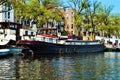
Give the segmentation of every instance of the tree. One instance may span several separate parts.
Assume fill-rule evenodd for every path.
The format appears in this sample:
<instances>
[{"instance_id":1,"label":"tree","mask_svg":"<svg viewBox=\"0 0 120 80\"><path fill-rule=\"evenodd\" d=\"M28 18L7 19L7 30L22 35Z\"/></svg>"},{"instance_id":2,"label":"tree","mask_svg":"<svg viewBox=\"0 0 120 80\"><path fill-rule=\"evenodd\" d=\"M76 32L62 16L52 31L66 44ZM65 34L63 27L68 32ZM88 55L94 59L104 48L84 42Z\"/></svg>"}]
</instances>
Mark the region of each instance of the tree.
<instances>
[{"instance_id":1,"label":"tree","mask_svg":"<svg viewBox=\"0 0 120 80\"><path fill-rule=\"evenodd\" d=\"M26 18L27 16L27 12L28 8L25 2L25 0L24 1L22 0L23 1L19 0L16 2L15 1L14 7L15 17L15 21L19 22L18 21L21 23L21 20Z\"/></svg>"},{"instance_id":2,"label":"tree","mask_svg":"<svg viewBox=\"0 0 120 80\"><path fill-rule=\"evenodd\" d=\"M87 4L89 3L89 0L69 0L69 4L74 10L75 8L74 21L75 27L77 28L78 32L78 34L80 34L80 29L81 31L82 27L84 27L84 22L86 19L85 18L85 14L83 13L88 6ZM79 35L79 36L80 36L81 35Z\"/></svg>"},{"instance_id":3,"label":"tree","mask_svg":"<svg viewBox=\"0 0 120 80\"><path fill-rule=\"evenodd\" d=\"M76 27L78 32L78 36L80 36L80 32L82 28L81 28L84 24L83 20L83 16L77 12L75 12L74 17L74 21L75 27Z\"/></svg>"},{"instance_id":4,"label":"tree","mask_svg":"<svg viewBox=\"0 0 120 80\"><path fill-rule=\"evenodd\" d=\"M98 24L98 20L96 16L99 10L99 5L100 7L101 3L96 1L92 1L94 2L92 3L89 2L85 4L87 5L85 9L85 10L84 14L85 12L85 18L87 21L86 20L87 24L84 24L88 26L90 30L93 30L91 31L92 35L91 39L94 40L95 38L95 29ZM86 1L87 0L85 0L85 1Z\"/></svg>"},{"instance_id":5,"label":"tree","mask_svg":"<svg viewBox=\"0 0 120 80\"><path fill-rule=\"evenodd\" d=\"M91 30L92 30L93 36L92 38L94 41L95 37L95 32L96 30L100 32L101 32L101 36L105 36L106 35L110 37L113 35L114 35L118 36L119 34L120 18L117 16L111 16L111 12L113 8L113 6L107 6L109 7L102 6L100 2L96 1L91 2L90 0L69 0L70 3L69 3L74 9L75 7L75 9L78 14L76 15L75 16L75 22L74 22L76 26L81 25L81 27L83 27L87 29L88 31ZM77 15L77 19L76 17Z\"/></svg>"},{"instance_id":6,"label":"tree","mask_svg":"<svg viewBox=\"0 0 120 80\"><path fill-rule=\"evenodd\" d=\"M110 29L112 29L112 26L114 22L113 21L110 15L110 13L113 7L111 6L106 7L100 6L99 9L99 11L97 15L98 23L100 24L97 25L97 29L99 29L101 33L101 37L102 36L108 35L108 31L110 33L111 32ZM109 37L110 37L110 36L109 35Z\"/></svg>"},{"instance_id":7,"label":"tree","mask_svg":"<svg viewBox=\"0 0 120 80\"><path fill-rule=\"evenodd\" d=\"M0 13L5 12L7 12L13 9L13 2L14 4L15 0L0 0L0 5L7 7L9 7L9 9L2 9L0 12Z\"/></svg>"},{"instance_id":8,"label":"tree","mask_svg":"<svg viewBox=\"0 0 120 80\"><path fill-rule=\"evenodd\" d=\"M15 5L15 12L18 19L20 18L21 19L29 19L35 21L33 22L37 22L37 24L41 25L37 27L41 27L43 24L48 23L49 19L54 18L56 20L60 20L60 16L58 12L56 12L56 8L54 7L58 4L58 0L55 2L53 1L55 0L31 0L26 2L25 0L21 1L17 1Z\"/></svg>"}]
</instances>

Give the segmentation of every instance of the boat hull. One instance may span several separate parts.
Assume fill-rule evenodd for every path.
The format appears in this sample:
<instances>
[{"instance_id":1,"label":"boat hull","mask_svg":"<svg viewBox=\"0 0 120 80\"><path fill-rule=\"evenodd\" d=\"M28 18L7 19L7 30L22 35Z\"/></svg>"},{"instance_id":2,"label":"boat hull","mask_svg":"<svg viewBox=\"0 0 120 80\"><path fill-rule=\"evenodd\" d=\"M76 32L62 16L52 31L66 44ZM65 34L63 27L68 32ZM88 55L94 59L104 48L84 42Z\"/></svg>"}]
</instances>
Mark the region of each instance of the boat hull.
<instances>
[{"instance_id":1,"label":"boat hull","mask_svg":"<svg viewBox=\"0 0 120 80\"><path fill-rule=\"evenodd\" d=\"M0 49L7 48L12 45L15 45L16 43L16 41L14 40L9 40L5 45L3 40L3 43L1 40L0 43Z\"/></svg>"},{"instance_id":2,"label":"boat hull","mask_svg":"<svg viewBox=\"0 0 120 80\"><path fill-rule=\"evenodd\" d=\"M99 44L89 45L67 45L61 44L51 43L39 41L32 41L20 40L22 41L18 41L17 44L19 46L29 47L32 51L33 50L34 53L78 53L93 52L97 52L104 51L105 47L103 44Z\"/></svg>"},{"instance_id":3,"label":"boat hull","mask_svg":"<svg viewBox=\"0 0 120 80\"><path fill-rule=\"evenodd\" d=\"M0 49L0 56L8 55L9 51L9 49Z\"/></svg>"}]
</instances>

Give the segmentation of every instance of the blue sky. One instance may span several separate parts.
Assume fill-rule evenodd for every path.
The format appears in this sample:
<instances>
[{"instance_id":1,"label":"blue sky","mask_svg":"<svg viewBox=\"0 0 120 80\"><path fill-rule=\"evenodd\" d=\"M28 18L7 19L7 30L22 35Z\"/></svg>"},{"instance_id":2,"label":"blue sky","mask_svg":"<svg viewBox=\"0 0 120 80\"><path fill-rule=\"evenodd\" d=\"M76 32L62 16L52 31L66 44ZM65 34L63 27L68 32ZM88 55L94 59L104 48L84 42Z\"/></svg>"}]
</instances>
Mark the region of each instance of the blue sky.
<instances>
[{"instance_id":1,"label":"blue sky","mask_svg":"<svg viewBox=\"0 0 120 80\"><path fill-rule=\"evenodd\" d=\"M97 0L97 1L102 3L103 6L113 6L113 7L112 13L120 13L120 0ZM90 0L92 1L94 0Z\"/></svg>"},{"instance_id":2,"label":"blue sky","mask_svg":"<svg viewBox=\"0 0 120 80\"><path fill-rule=\"evenodd\" d=\"M101 2L102 5L107 7L108 6L113 6L112 14L113 13L120 13L120 0L98 0L96 1ZM63 0L64 2L68 2L70 0ZM90 1L94 1L96 0L92 0Z\"/></svg>"}]
</instances>

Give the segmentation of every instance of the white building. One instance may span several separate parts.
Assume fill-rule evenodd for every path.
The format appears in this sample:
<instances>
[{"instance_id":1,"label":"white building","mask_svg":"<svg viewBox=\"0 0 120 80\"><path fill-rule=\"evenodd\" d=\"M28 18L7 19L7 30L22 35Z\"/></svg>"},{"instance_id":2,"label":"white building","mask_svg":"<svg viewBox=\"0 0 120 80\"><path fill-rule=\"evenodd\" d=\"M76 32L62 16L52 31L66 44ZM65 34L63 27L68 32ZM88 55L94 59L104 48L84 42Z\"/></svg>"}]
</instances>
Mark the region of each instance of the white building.
<instances>
[{"instance_id":1,"label":"white building","mask_svg":"<svg viewBox=\"0 0 120 80\"><path fill-rule=\"evenodd\" d=\"M14 22L14 10L12 9L9 8L11 7L6 7L4 3L3 5L0 5L0 12L1 10L0 15L0 22ZM3 12L2 13L2 11L3 11Z\"/></svg>"}]
</instances>

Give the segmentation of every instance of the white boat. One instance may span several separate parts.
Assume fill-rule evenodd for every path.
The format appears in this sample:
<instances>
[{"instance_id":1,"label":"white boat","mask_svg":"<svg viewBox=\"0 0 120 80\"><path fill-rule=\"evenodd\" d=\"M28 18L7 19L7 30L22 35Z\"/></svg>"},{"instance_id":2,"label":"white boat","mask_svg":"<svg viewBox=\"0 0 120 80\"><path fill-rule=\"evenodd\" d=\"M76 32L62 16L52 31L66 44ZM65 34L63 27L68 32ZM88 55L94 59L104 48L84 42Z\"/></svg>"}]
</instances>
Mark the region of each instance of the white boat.
<instances>
[{"instance_id":1,"label":"white boat","mask_svg":"<svg viewBox=\"0 0 120 80\"><path fill-rule=\"evenodd\" d=\"M0 49L0 56L6 55L10 53L8 52L11 50L7 49Z\"/></svg>"},{"instance_id":2,"label":"white boat","mask_svg":"<svg viewBox=\"0 0 120 80\"><path fill-rule=\"evenodd\" d=\"M110 38L98 36L96 36L96 40L98 40L103 41L105 46L107 47L105 48L111 49L115 51L120 51L120 39L115 37Z\"/></svg>"},{"instance_id":3,"label":"white boat","mask_svg":"<svg viewBox=\"0 0 120 80\"><path fill-rule=\"evenodd\" d=\"M116 43L120 43L120 39L115 37L110 38L106 37L96 36L96 40L104 40L104 42L106 45L109 41L113 43L112 44Z\"/></svg>"},{"instance_id":4,"label":"white boat","mask_svg":"<svg viewBox=\"0 0 120 80\"><path fill-rule=\"evenodd\" d=\"M0 22L0 46L9 45L15 45L16 41L20 39L20 35L19 32L21 31L19 31L22 26L21 24L13 22ZM12 41L12 42L11 43L11 41Z\"/></svg>"}]
</instances>

